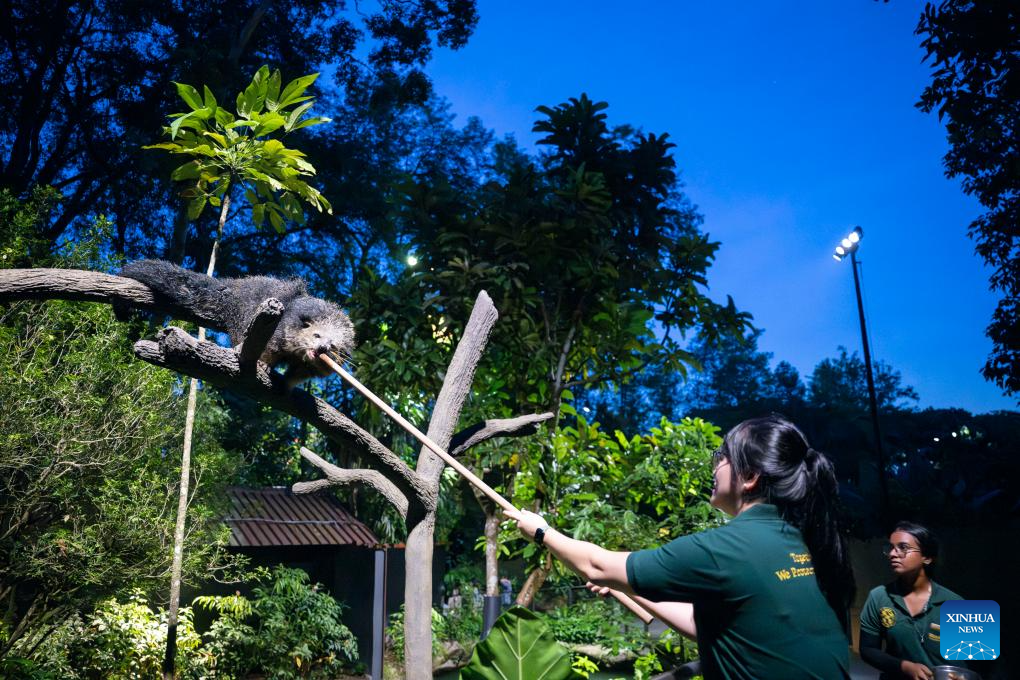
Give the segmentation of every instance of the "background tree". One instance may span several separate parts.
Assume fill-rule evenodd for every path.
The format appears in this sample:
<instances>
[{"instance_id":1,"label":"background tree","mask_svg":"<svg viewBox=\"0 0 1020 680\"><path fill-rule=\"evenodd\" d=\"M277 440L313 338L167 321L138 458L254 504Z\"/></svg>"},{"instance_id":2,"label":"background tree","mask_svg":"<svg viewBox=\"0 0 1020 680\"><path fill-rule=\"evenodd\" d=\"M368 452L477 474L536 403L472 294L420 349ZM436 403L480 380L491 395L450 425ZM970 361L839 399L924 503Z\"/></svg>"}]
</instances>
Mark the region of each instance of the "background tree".
<instances>
[{"instance_id":1,"label":"background tree","mask_svg":"<svg viewBox=\"0 0 1020 680\"><path fill-rule=\"evenodd\" d=\"M689 350L698 361L701 370L692 374L684 389L686 406L697 412L759 408L761 403L771 398L773 391L773 377L770 367L773 354L759 351L757 346L761 331L753 331L741 336L724 336L713 339L698 336L692 344Z\"/></svg>"},{"instance_id":2,"label":"background tree","mask_svg":"<svg viewBox=\"0 0 1020 680\"><path fill-rule=\"evenodd\" d=\"M174 516L166 501L176 470L165 454L181 424L177 383L169 374L148 367L132 359L130 341L108 308L70 303L13 303L0 310L0 372L0 395L5 411L0 434L0 593L4 611L0 632L0 659L9 654L29 657L66 617L87 613L101 598L125 595L135 588L155 592L169 568ZM196 459L196 487L203 490L191 500L192 528L186 539L183 572L195 581L213 575L210 569L227 537L222 525L219 484L228 484L235 463L215 443L216 428L209 428ZM86 232L54 260L25 261L27 256L4 258L18 263L55 264L67 267L110 267L101 255L110 224L100 219L94 231ZM26 225L37 219L38 204L26 204L16 213L7 211L18 204L4 196L3 224ZM18 229L4 230L0 240L0 249L6 256L26 245Z\"/></svg>"},{"instance_id":3,"label":"background tree","mask_svg":"<svg viewBox=\"0 0 1020 680\"><path fill-rule=\"evenodd\" d=\"M67 197L41 233L51 245L95 205L106 205L116 226L114 250L134 256L140 251L181 260L188 228L176 212L169 188L151 187L135 178L164 175L171 169L162 158L134 153L162 124L161 113L171 107L173 94L165 85L172 81L205 83L221 98L240 90L261 63L272 63L287 73L309 73L328 67L333 76L332 86L370 104L378 116L427 99L431 86L422 69L435 45L457 48L465 44L477 21L474 0L443 0L439 2L381 2L370 8L321 0L211 2L185 7L174 3L95 0L90 2L17 0L4 4L0 17L7 28L0 49L0 83L7 94L0 105L6 124L0 134L0 184L20 196L36 185L54 185ZM344 144L326 144L311 161L323 169L330 163L349 180L357 177L356 168L345 168ZM201 224L189 229L200 238L208 225ZM203 254L209 251L207 236L196 251ZM172 238L162 226L177 223ZM347 145L363 149L354 136Z\"/></svg>"},{"instance_id":4,"label":"background tree","mask_svg":"<svg viewBox=\"0 0 1020 680\"><path fill-rule=\"evenodd\" d=\"M553 108L539 107L543 117L535 127L548 151L534 158L507 141L495 145L481 182L454 184L461 179L435 169L420 173L408 187L396 224L418 264L395 271L386 287L374 282L357 290L351 305L363 322L362 347L377 348L364 368L380 376L403 374L404 384L390 382L390 388L416 401L442 365L404 366L399 358L419 346L441 347L444 337L458 335L450 320L464 318L463 307L477 289L489 290L504 320L494 328L489 351L479 369L475 405L487 412L548 411L572 416L573 390L627 384L647 363L658 362L671 370L683 370L687 356L674 336L700 326L707 334L732 332L747 321L731 304L717 304L704 291L706 273L718 246L698 231L699 218L681 192L667 137L640 133L626 126L609 128L604 111L607 105L582 96ZM509 481L519 463L536 458L515 447L474 463ZM538 509L555 501L540 495L535 499ZM493 524L500 519L490 507Z\"/></svg>"},{"instance_id":5,"label":"background tree","mask_svg":"<svg viewBox=\"0 0 1020 680\"><path fill-rule=\"evenodd\" d=\"M870 407L866 379L866 366L856 351L849 354L844 346L839 346L837 357L824 359L815 367L810 378L809 399L812 405L819 408L837 411L865 412ZM915 402L920 398L911 386L903 385L901 373L883 362L879 361L872 364L877 406L880 412L905 408L909 402Z\"/></svg>"},{"instance_id":6,"label":"background tree","mask_svg":"<svg viewBox=\"0 0 1020 680\"><path fill-rule=\"evenodd\" d=\"M316 100L304 93L319 74L305 75L284 85L279 71L262 66L249 84L236 98L236 116L220 105L207 85L202 95L191 85L176 83L178 94L190 111L169 115L171 121L164 131L172 140L145 147L151 149L164 149L175 155L192 158L171 173L171 178L188 185L180 194L187 202L186 217L193 221L201 215L207 203L220 208L216 233L208 259L205 275L213 277L220 242L227 219L233 191L242 192L250 207L252 223L261 228L267 220L277 232L282 232L287 222L303 224L305 219L302 203L308 203L319 211L332 212L329 202L303 179L315 174L315 168L304 159L305 154L269 136L278 131L284 134L323 123L329 119L305 115ZM174 678L177 646L177 629L192 444L197 402L198 380L192 377L189 386L182 451L181 476L171 572L171 585L163 676L167 680ZM206 328L198 327L198 341L205 340Z\"/></svg>"},{"instance_id":7,"label":"background tree","mask_svg":"<svg viewBox=\"0 0 1020 680\"><path fill-rule=\"evenodd\" d=\"M961 177L964 192L977 198L986 211L969 225L969 233L976 243L976 251L991 269L990 287L1002 294L987 331L994 347L981 373L1008 394L1020 394L1020 231L1020 150L1015 142L1020 128L1020 16L1015 3L1008 0L965 1L947 0L927 4L916 31L933 69L931 84L923 91L917 107L926 112L937 111L940 119L945 121L950 147L943 160L947 177Z\"/></svg>"}]
</instances>

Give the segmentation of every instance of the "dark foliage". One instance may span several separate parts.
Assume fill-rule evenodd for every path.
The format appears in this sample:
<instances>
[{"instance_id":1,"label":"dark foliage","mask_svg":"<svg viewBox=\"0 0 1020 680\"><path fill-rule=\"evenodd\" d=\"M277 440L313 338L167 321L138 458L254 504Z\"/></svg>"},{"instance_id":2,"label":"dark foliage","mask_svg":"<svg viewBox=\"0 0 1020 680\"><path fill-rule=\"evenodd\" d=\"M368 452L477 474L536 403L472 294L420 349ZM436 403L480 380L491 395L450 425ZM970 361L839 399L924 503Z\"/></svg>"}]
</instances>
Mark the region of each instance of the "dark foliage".
<instances>
[{"instance_id":1,"label":"dark foliage","mask_svg":"<svg viewBox=\"0 0 1020 680\"><path fill-rule=\"evenodd\" d=\"M917 29L933 71L932 82L924 91L917 107L926 112L936 112L947 126L950 148L944 159L947 177L961 177L965 193L977 198L986 211L970 224L969 229L978 253L991 269L990 287L1002 295L986 333L995 345L981 373L1009 394L1020 394L1020 146L1016 145L1020 132L1020 8L1013 0L948 0L926 6Z\"/></svg>"},{"instance_id":2,"label":"dark foliage","mask_svg":"<svg viewBox=\"0 0 1020 680\"><path fill-rule=\"evenodd\" d=\"M168 175L173 161L159 154L138 152L158 136L165 112L176 106L171 81L206 84L222 99L239 90L258 67L267 62L291 75L330 69L338 92L350 94L380 113L423 102L429 96L429 83L421 70L435 44L456 48L464 44L478 19L473 0L447 0L439 2L384 2L367 11L352 3L312 0L181 3L146 0L39 1L13 0L0 8L4 39L0 44L0 84L5 94L0 105L5 124L0 134L0 184L20 196L36 185L52 185L64 193L65 200L43 234L51 244L100 205L118 226L113 245L119 253L182 256L186 228L170 186L156 180ZM338 170L347 156L341 144L327 144L322 150ZM208 253L209 243L200 243L189 254Z\"/></svg>"}]
</instances>

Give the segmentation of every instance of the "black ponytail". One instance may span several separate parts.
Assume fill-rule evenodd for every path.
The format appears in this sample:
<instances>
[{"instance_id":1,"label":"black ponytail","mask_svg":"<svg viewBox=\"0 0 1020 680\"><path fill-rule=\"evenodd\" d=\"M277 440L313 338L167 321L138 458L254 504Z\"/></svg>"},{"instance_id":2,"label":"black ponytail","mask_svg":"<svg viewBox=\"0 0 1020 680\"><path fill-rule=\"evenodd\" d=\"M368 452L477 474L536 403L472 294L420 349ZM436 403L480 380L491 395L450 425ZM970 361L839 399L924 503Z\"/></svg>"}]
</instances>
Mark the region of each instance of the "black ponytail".
<instances>
[{"instance_id":1,"label":"black ponytail","mask_svg":"<svg viewBox=\"0 0 1020 680\"><path fill-rule=\"evenodd\" d=\"M855 586L846 537L842 529L838 498L838 485L832 464L826 456L810 447L805 436L794 424L777 414L742 422L727 433L720 453L730 461L734 476L746 480L759 474L756 487L742 498L746 501L758 499L776 506L782 518L799 530L811 555L816 577L821 591L841 622L846 626L848 610L854 598Z\"/></svg>"}]
</instances>

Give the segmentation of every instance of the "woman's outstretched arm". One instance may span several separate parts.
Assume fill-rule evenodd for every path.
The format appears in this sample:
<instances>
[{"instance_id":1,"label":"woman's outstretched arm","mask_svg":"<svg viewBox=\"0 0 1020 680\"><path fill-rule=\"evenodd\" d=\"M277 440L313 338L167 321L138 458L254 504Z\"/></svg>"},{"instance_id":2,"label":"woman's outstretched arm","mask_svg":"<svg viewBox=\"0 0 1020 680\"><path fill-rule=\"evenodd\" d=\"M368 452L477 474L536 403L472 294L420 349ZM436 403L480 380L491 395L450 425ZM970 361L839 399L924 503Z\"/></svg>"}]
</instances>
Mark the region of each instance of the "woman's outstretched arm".
<instances>
[{"instance_id":1,"label":"woman's outstretched arm","mask_svg":"<svg viewBox=\"0 0 1020 680\"><path fill-rule=\"evenodd\" d=\"M630 589L627 584L626 563L628 552L609 551L592 543L576 540L551 528L546 528L543 544L551 553L570 568L588 581L630 594ZM505 510L504 514L511 519L515 520L520 531L529 538L533 539L538 528L549 526L541 516L526 510L512 511Z\"/></svg>"},{"instance_id":2,"label":"woman's outstretched arm","mask_svg":"<svg viewBox=\"0 0 1020 680\"><path fill-rule=\"evenodd\" d=\"M651 614L687 638L696 641L697 633L694 618L693 604L685 602L656 602L637 595L631 591L626 593ZM592 591L602 596L612 595L612 589L589 582L585 585Z\"/></svg>"}]
</instances>

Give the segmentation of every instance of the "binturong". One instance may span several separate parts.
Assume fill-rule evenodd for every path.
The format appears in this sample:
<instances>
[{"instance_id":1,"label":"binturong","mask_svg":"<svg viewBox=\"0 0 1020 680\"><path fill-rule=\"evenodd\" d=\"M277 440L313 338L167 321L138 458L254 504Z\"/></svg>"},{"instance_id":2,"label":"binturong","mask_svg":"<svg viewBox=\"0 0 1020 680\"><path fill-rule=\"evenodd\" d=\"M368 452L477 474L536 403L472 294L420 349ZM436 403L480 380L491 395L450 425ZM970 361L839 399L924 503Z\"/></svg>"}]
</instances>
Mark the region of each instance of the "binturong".
<instances>
[{"instance_id":1,"label":"binturong","mask_svg":"<svg viewBox=\"0 0 1020 680\"><path fill-rule=\"evenodd\" d=\"M198 322L228 333L232 344L236 346L240 344L260 304L268 298L277 298L286 309L259 359L271 366L286 365L287 386L292 387L312 377L329 375L332 371L317 355L325 353L341 363L350 357L355 341L354 327L347 315L334 303L309 295L304 281L297 278L285 280L262 276L238 278L213 278L161 260L141 260L126 264L119 275L144 283L155 293L161 305L172 310L175 315Z\"/></svg>"}]
</instances>

